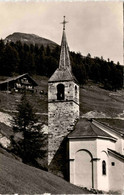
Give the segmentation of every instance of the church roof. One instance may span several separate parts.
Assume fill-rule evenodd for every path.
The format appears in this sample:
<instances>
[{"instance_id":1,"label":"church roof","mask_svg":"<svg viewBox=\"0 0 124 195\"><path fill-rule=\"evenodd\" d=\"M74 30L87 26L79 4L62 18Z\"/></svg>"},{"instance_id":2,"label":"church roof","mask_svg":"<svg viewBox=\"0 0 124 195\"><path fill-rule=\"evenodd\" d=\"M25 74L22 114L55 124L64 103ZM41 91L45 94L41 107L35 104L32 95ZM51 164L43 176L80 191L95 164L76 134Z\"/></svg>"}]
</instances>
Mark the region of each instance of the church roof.
<instances>
[{"instance_id":1,"label":"church roof","mask_svg":"<svg viewBox=\"0 0 124 195\"><path fill-rule=\"evenodd\" d=\"M114 150L108 148L108 152L109 152L118 157L124 160L124 155L123 155L119 153Z\"/></svg>"},{"instance_id":2,"label":"church roof","mask_svg":"<svg viewBox=\"0 0 124 195\"><path fill-rule=\"evenodd\" d=\"M61 50L59 63L59 67L57 69L53 74L49 80L49 82L60 81L70 81L72 80L77 82L76 79L72 73L70 58L69 53L69 48L67 42L65 31L65 26L63 29L63 32L61 44ZM64 22L62 23L65 23L65 19Z\"/></svg>"},{"instance_id":3,"label":"church roof","mask_svg":"<svg viewBox=\"0 0 124 195\"><path fill-rule=\"evenodd\" d=\"M79 119L79 120L75 126L74 131L71 132L68 136L68 138L88 138L86 137L94 138L92 137L97 138L99 137L104 138L115 140L116 140L116 139L96 126L92 123L92 120L86 119Z\"/></svg>"},{"instance_id":4,"label":"church roof","mask_svg":"<svg viewBox=\"0 0 124 195\"><path fill-rule=\"evenodd\" d=\"M113 119L109 119L103 118L101 119L95 119L95 122L99 123L103 126L109 128L111 131L116 133L117 134L122 135L120 136L124 137L124 130L123 125L124 127L124 121L123 120Z\"/></svg>"},{"instance_id":5,"label":"church roof","mask_svg":"<svg viewBox=\"0 0 124 195\"><path fill-rule=\"evenodd\" d=\"M51 77L48 82L54 82L59 81L57 82L62 81L73 81L77 82L76 78L73 76L73 75L68 69L62 70L58 68Z\"/></svg>"},{"instance_id":6,"label":"church roof","mask_svg":"<svg viewBox=\"0 0 124 195\"><path fill-rule=\"evenodd\" d=\"M59 64L59 68L60 70L64 70L68 68L70 71L71 73L71 66L69 52L69 48L67 42L65 31L64 29L63 32L61 44L61 50Z\"/></svg>"}]
</instances>

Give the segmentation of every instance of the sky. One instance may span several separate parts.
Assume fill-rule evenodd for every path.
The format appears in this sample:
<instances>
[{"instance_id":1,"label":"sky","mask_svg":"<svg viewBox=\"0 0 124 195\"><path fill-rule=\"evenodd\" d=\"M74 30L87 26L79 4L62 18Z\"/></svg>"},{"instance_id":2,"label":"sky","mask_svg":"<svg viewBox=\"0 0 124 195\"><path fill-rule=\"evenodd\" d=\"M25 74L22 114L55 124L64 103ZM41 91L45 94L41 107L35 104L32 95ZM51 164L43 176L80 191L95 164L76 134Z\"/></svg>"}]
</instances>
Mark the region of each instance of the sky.
<instances>
[{"instance_id":1,"label":"sky","mask_svg":"<svg viewBox=\"0 0 124 195\"><path fill-rule=\"evenodd\" d=\"M79 1L75 2L63 1L60 2L56 1L20 1L16 0L15 2L9 1L0 0L0 38L4 39L7 36L15 32L19 32L35 34L40 36L51 40L61 45L62 30L62 26L63 16L65 15L68 22L66 25L66 34L69 47L70 51L80 52L81 54L85 56L90 53L92 57L102 57L107 60L108 58L116 63L118 61L123 65L123 2L119 1L104 1L100 2L98 1L94 2L92 1Z\"/></svg>"}]
</instances>

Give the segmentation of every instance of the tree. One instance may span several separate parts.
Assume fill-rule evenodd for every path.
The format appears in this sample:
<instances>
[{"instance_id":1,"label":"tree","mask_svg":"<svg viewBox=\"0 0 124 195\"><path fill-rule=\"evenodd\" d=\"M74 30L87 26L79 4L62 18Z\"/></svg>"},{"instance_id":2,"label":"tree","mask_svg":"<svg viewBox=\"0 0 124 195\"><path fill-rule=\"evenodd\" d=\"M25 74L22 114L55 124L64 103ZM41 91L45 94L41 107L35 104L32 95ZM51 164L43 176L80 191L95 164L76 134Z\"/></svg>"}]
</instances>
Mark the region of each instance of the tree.
<instances>
[{"instance_id":1,"label":"tree","mask_svg":"<svg viewBox=\"0 0 124 195\"><path fill-rule=\"evenodd\" d=\"M99 64L95 63L97 64L93 63L95 64L91 66L91 74L92 72L91 77L96 83L100 81L100 68Z\"/></svg>"},{"instance_id":2,"label":"tree","mask_svg":"<svg viewBox=\"0 0 124 195\"><path fill-rule=\"evenodd\" d=\"M8 44L7 44L4 51L3 56L4 72L3 70L4 74L5 75L10 76L14 73L17 72L18 68L19 60L19 56L17 51L13 47Z\"/></svg>"},{"instance_id":3,"label":"tree","mask_svg":"<svg viewBox=\"0 0 124 195\"><path fill-rule=\"evenodd\" d=\"M4 42L1 38L0 43L0 71L1 73L0 74L3 75L5 74L5 66L3 60L4 49L5 47Z\"/></svg>"},{"instance_id":4,"label":"tree","mask_svg":"<svg viewBox=\"0 0 124 195\"><path fill-rule=\"evenodd\" d=\"M12 143L12 147L11 151L15 154L21 158L24 163L32 165L36 167L40 167L40 166L37 161L38 158L42 158L45 157L46 150L44 149L45 139L43 132L41 132L41 125L38 125L38 119L32 106L27 99L26 94L24 94L21 99L21 103L18 105L17 110L18 111L14 118L13 119L13 129L15 133L19 132L22 138L17 140L14 135L11 138Z\"/></svg>"}]
</instances>

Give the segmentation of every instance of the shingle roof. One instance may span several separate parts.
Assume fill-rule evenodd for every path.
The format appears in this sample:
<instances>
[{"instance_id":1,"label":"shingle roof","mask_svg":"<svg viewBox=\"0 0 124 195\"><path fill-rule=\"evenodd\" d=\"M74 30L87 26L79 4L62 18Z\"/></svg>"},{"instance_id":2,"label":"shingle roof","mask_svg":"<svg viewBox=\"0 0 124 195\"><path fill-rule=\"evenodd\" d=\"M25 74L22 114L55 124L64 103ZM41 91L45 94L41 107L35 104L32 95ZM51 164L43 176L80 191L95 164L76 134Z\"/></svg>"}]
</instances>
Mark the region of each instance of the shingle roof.
<instances>
[{"instance_id":1,"label":"shingle roof","mask_svg":"<svg viewBox=\"0 0 124 195\"><path fill-rule=\"evenodd\" d=\"M112 124L114 119L109 119L106 121L106 119L102 119L102 122L101 119L99 120L99 119L95 119L94 121L101 124L101 125L106 127L109 128L113 132L117 133L117 134L121 135L122 137L124 137L124 129L115 127L115 125ZM105 120L105 121L104 120ZM100 122L99 122L100 121ZM105 121L106 121L106 122Z\"/></svg>"},{"instance_id":2,"label":"shingle roof","mask_svg":"<svg viewBox=\"0 0 124 195\"><path fill-rule=\"evenodd\" d=\"M108 152L109 152L115 155L116 156L117 156L122 159L124 160L124 155L121 154L115 151L108 148Z\"/></svg>"},{"instance_id":3,"label":"shingle roof","mask_svg":"<svg viewBox=\"0 0 124 195\"><path fill-rule=\"evenodd\" d=\"M69 52L68 44L67 43L65 31L63 30L62 40L61 45L61 50L59 63L59 67L57 69L51 77L48 82L64 81L72 81L72 80L76 82L77 82L77 81L72 72L71 67Z\"/></svg>"},{"instance_id":4,"label":"shingle roof","mask_svg":"<svg viewBox=\"0 0 124 195\"><path fill-rule=\"evenodd\" d=\"M63 69L61 70L66 69L68 68L70 70L71 70L71 66L69 52L69 47L68 46L66 37L65 30L63 30L63 32L61 44L61 50L59 64L59 69Z\"/></svg>"},{"instance_id":5,"label":"shingle roof","mask_svg":"<svg viewBox=\"0 0 124 195\"><path fill-rule=\"evenodd\" d=\"M27 75L27 73L20 75L15 77L9 78L4 81L0 81L0 85L1 84L13 81L14 80L16 80L22 77Z\"/></svg>"},{"instance_id":6,"label":"shingle roof","mask_svg":"<svg viewBox=\"0 0 124 195\"><path fill-rule=\"evenodd\" d=\"M76 78L75 78L71 72L67 69L66 70L62 70L58 68L51 77L48 82L61 81L73 81L77 82Z\"/></svg>"},{"instance_id":7,"label":"shingle roof","mask_svg":"<svg viewBox=\"0 0 124 195\"><path fill-rule=\"evenodd\" d=\"M34 84L35 86L39 85L28 75L30 74L26 73L15 77L9 78L4 81L0 81L0 84L8 83L14 81L19 80L17 79L21 78L25 76L28 76L30 79Z\"/></svg>"},{"instance_id":8,"label":"shingle roof","mask_svg":"<svg viewBox=\"0 0 124 195\"><path fill-rule=\"evenodd\" d=\"M111 139L115 140L115 138L110 135L99 128L93 124L91 120L85 119L80 119L75 126L73 133L72 131L68 136L68 138L79 138L94 137L101 137L109 139Z\"/></svg>"}]
</instances>

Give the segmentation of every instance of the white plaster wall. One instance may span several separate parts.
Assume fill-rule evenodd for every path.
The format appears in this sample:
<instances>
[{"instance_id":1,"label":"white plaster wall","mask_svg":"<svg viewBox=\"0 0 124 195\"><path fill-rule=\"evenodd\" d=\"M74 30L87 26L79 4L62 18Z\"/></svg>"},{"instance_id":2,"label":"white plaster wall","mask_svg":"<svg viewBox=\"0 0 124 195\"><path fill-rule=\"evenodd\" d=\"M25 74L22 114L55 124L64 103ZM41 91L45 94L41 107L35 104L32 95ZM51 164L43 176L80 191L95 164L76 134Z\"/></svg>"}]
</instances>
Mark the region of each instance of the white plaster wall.
<instances>
[{"instance_id":1,"label":"white plaster wall","mask_svg":"<svg viewBox=\"0 0 124 195\"><path fill-rule=\"evenodd\" d=\"M100 160L98 161L97 162L97 178L98 180L97 185L97 189L100 190L109 191L109 170L108 166L109 164L109 160L108 155L107 148L109 148L113 150L115 150L115 143L109 140L107 140L97 139L97 155ZM103 175L102 172L102 161L105 160L106 162L106 175Z\"/></svg>"},{"instance_id":2,"label":"white plaster wall","mask_svg":"<svg viewBox=\"0 0 124 195\"><path fill-rule=\"evenodd\" d=\"M122 153L124 156L124 138L121 138L122 142Z\"/></svg>"},{"instance_id":3,"label":"white plaster wall","mask_svg":"<svg viewBox=\"0 0 124 195\"><path fill-rule=\"evenodd\" d=\"M124 161L122 161L118 159L114 156L114 158L110 153L109 158L109 173L110 171L109 177L109 181L110 191L113 192L117 192L124 193ZM111 166L113 165L110 163L115 162L115 166Z\"/></svg>"},{"instance_id":4,"label":"white plaster wall","mask_svg":"<svg viewBox=\"0 0 124 195\"><path fill-rule=\"evenodd\" d=\"M76 153L80 150L85 150L89 151L94 159L97 158L97 159L93 161L93 172L94 188L99 190L108 191L109 191L109 159L107 151L108 148L115 150L115 144L113 141L101 139L92 140L84 139L77 140L75 139L70 139L69 146L69 150L70 168L70 182L76 185L78 185L79 181L76 181L77 179L77 177L75 181L75 162ZM107 175L102 175L102 161L104 160L106 161ZM89 165L84 165L86 166L85 168L87 171L89 167L88 167ZM88 183L86 187L90 187ZM86 179L85 177L84 179ZM80 164L79 165L80 167Z\"/></svg>"},{"instance_id":5,"label":"white plaster wall","mask_svg":"<svg viewBox=\"0 0 124 195\"><path fill-rule=\"evenodd\" d=\"M109 161L107 153L104 151L102 151L100 155L100 160L98 161L97 168L97 175L98 181L97 186L98 184L97 189L102 190L108 192L109 190L109 176L108 161ZM103 175L102 170L102 162L105 161L106 163L106 175Z\"/></svg>"},{"instance_id":6,"label":"white plaster wall","mask_svg":"<svg viewBox=\"0 0 124 195\"><path fill-rule=\"evenodd\" d=\"M75 159L75 155L77 151L81 150L79 149L83 149L87 150L92 153L92 154L94 158L97 157L96 144L97 146L96 139L91 139L93 140L87 139L83 139L77 140L79 139L75 140L77 139L70 139L69 144L69 152L70 150L69 157L71 159Z\"/></svg>"},{"instance_id":7,"label":"white plaster wall","mask_svg":"<svg viewBox=\"0 0 124 195\"><path fill-rule=\"evenodd\" d=\"M76 152L75 159L75 177L74 181L75 185L81 186L83 187L92 188L92 157L88 151L84 150L80 150Z\"/></svg>"},{"instance_id":8,"label":"white plaster wall","mask_svg":"<svg viewBox=\"0 0 124 195\"><path fill-rule=\"evenodd\" d=\"M120 153L122 154L124 154L123 151L124 153L124 149L123 146L124 148L122 141L123 143L124 139L119 135L114 132L113 132L108 128L104 126L96 121L93 121L93 124L100 128L102 130L106 132L107 133L108 133L112 136L117 139L116 143L115 144L115 150Z\"/></svg>"},{"instance_id":9,"label":"white plaster wall","mask_svg":"<svg viewBox=\"0 0 124 195\"><path fill-rule=\"evenodd\" d=\"M70 182L74 184L76 184L79 182L75 181L75 157L77 152L82 149L82 150L86 150L90 152L92 154L93 158L97 158L96 141L95 139L91 140L85 139L75 140L71 139L69 142L69 151L70 167ZM96 164L97 163L93 162L93 172L94 184L94 188L98 187L97 186L97 179ZM87 167L85 167L83 168L88 170L88 168L89 164L88 166L86 165ZM90 186L89 185L88 183L87 186L84 187ZM86 180L86 178L83 179Z\"/></svg>"}]
</instances>

